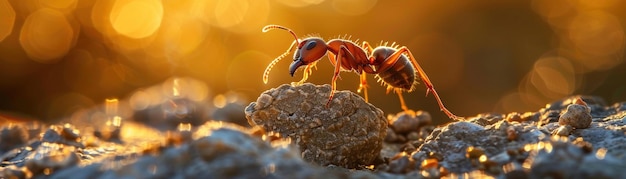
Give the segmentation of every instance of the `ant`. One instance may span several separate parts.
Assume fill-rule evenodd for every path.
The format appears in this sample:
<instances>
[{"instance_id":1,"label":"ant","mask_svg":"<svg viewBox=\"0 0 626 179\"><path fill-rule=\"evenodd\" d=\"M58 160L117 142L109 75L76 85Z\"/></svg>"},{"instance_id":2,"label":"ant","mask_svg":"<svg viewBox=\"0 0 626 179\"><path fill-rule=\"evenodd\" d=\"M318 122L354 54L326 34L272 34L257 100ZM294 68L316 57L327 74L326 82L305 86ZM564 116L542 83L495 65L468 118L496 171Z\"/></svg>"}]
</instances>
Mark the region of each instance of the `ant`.
<instances>
[{"instance_id":1,"label":"ant","mask_svg":"<svg viewBox=\"0 0 626 179\"><path fill-rule=\"evenodd\" d=\"M332 80L332 87L326 107L329 106L336 90L336 81L339 76L340 71L353 71L360 75L360 84L357 92L364 91L365 100L368 101L366 74L376 74L383 85L387 84L387 92L394 90L399 96L401 107L404 111L409 111L401 94L403 90L410 92L415 89L416 81L416 71L419 76L427 88L426 95L430 92L435 96L441 110L450 118L458 121L460 118L450 112L443 104L427 75L416 61L414 57L407 47L403 46L398 49L398 45L372 47L368 42L363 41L361 47L352 41L338 38L325 42L321 37L310 37L299 40L295 32L288 28L278 25L267 25L261 30L265 32L275 29L287 30L295 39L287 51L276 58L267 66L263 75L263 82L267 84L269 72L278 61L290 53L297 43L297 49L294 55L294 59L289 68L289 72L292 77L298 68L306 65L302 79L294 84L298 85L304 83L312 72L312 68L316 65L317 61L327 54L329 59L334 66L334 74Z\"/></svg>"}]
</instances>

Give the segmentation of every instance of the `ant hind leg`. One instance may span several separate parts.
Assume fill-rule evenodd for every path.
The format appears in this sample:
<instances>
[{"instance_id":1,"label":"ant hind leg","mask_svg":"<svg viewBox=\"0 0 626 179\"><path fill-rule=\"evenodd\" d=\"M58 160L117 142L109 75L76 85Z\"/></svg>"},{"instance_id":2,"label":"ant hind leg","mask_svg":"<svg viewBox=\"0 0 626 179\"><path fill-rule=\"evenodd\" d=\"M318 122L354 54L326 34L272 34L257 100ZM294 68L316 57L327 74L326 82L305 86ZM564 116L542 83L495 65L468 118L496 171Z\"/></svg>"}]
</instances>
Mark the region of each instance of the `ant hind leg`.
<instances>
[{"instance_id":1,"label":"ant hind leg","mask_svg":"<svg viewBox=\"0 0 626 179\"><path fill-rule=\"evenodd\" d=\"M398 88L396 88L395 91L398 96L400 101L401 107L405 112L409 111L411 110L407 107L402 94L402 90Z\"/></svg>"}]
</instances>

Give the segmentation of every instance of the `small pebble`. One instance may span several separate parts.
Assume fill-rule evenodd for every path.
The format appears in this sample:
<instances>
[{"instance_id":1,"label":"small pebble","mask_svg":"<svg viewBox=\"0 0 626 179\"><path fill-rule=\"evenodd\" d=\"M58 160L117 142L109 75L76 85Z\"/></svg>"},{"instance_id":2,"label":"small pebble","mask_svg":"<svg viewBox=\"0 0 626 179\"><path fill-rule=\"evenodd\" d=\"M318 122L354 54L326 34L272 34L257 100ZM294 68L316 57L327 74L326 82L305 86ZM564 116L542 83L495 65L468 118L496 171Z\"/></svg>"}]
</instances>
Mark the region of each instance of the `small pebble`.
<instances>
[{"instance_id":1,"label":"small pebble","mask_svg":"<svg viewBox=\"0 0 626 179\"><path fill-rule=\"evenodd\" d=\"M504 118L509 122L513 122L514 121L518 122L522 122L522 119L519 113L515 112L514 112L507 114L508 115Z\"/></svg>"},{"instance_id":2,"label":"small pebble","mask_svg":"<svg viewBox=\"0 0 626 179\"><path fill-rule=\"evenodd\" d=\"M568 125L564 125L554 130L552 134L554 135L565 136L569 136L573 130L572 126Z\"/></svg>"},{"instance_id":3,"label":"small pebble","mask_svg":"<svg viewBox=\"0 0 626 179\"><path fill-rule=\"evenodd\" d=\"M559 120L559 124L562 125L569 125L577 129L581 129L588 128L590 125L592 121L592 117L590 113L590 108L584 105L576 104L570 104L567 108L566 112L560 116Z\"/></svg>"},{"instance_id":4,"label":"small pebble","mask_svg":"<svg viewBox=\"0 0 626 179\"><path fill-rule=\"evenodd\" d=\"M432 121L431 117L429 113L424 111L415 111L409 110L401 112L394 116L389 116L388 119L390 122L391 126L394 130L396 132L401 134L405 134L411 132L419 132L420 127L430 124Z\"/></svg>"},{"instance_id":5,"label":"small pebble","mask_svg":"<svg viewBox=\"0 0 626 179\"><path fill-rule=\"evenodd\" d=\"M518 138L518 134L515 128L516 127L510 126L508 126L506 130L507 135L507 139L510 141L516 140Z\"/></svg>"}]
</instances>

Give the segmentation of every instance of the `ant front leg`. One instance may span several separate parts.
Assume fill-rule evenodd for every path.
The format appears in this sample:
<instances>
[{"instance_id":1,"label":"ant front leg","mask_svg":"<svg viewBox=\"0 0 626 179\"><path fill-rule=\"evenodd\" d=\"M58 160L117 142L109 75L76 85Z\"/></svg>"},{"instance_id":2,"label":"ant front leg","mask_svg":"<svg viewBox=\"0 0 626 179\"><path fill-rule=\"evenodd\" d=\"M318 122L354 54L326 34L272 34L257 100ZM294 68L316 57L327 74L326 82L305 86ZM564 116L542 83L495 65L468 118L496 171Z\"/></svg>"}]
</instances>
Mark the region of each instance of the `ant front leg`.
<instances>
[{"instance_id":1,"label":"ant front leg","mask_svg":"<svg viewBox=\"0 0 626 179\"><path fill-rule=\"evenodd\" d=\"M292 82L292 84L293 86L302 85L308 78L312 73L312 68L317 66L316 65L317 61L314 62L306 66L304 70L302 79L300 81L296 82Z\"/></svg>"},{"instance_id":2,"label":"ant front leg","mask_svg":"<svg viewBox=\"0 0 626 179\"><path fill-rule=\"evenodd\" d=\"M339 76L341 68L341 60L355 60L355 58L353 54L348 50L346 46L342 45L341 45L339 50L338 51L337 55L331 54L329 54L329 58L334 62L335 68L334 73L331 84L331 90L328 101L327 102L326 107L329 107L332 100L334 96L334 94L336 90L336 80L341 76ZM335 57L334 58L334 59L331 58ZM346 58L343 57L345 56Z\"/></svg>"},{"instance_id":3,"label":"ant front leg","mask_svg":"<svg viewBox=\"0 0 626 179\"><path fill-rule=\"evenodd\" d=\"M417 62L412 54L407 47L403 46L391 55L389 56L387 60L385 60L381 66L389 66L389 67L396 63L400 56L404 53L408 54L409 59L414 67L417 71L418 74L427 88L426 94L427 96L430 91L433 94L437 101L441 111L445 113L449 118L456 120L460 120L460 118L449 111L444 105L434 87L432 83L429 79L428 77L421 67Z\"/></svg>"},{"instance_id":4,"label":"ant front leg","mask_svg":"<svg viewBox=\"0 0 626 179\"><path fill-rule=\"evenodd\" d=\"M366 72L364 71L362 71L360 77L360 83L359 87L357 91L359 94L362 90L364 92L365 100L365 102L369 102L368 97L368 93L367 89L368 87L366 77Z\"/></svg>"}]
</instances>

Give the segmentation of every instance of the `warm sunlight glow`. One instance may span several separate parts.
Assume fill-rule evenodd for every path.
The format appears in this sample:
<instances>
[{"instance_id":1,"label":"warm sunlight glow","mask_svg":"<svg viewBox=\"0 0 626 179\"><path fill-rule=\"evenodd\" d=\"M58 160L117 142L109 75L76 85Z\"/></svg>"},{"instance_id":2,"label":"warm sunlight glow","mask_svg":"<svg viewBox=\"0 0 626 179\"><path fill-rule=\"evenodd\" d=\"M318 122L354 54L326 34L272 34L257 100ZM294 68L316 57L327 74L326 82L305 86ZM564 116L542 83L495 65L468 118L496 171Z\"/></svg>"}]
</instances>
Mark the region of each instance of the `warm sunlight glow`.
<instances>
[{"instance_id":1,"label":"warm sunlight glow","mask_svg":"<svg viewBox=\"0 0 626 179\"><path fill-rule=\"evenodd\" d=\"M223 108L226 104L227 100L226 102L226 97L223 95L222 94L215 96L213 99L213 103L215 107L219 108Z\"/></svg>"},{"instance_id":2,"label":"warm sunlight glow","mask_svg":"<svg viewBox=\"0 0 626 179\"><path fill-rule=\"evenodd\" d=\"M333 0L332 3L332 7L337 11L343 14L354 16L361 15L371 10L377 2L377 0Z\"/></svg>"},{"instance_id":3,"label":"warm sunlight glow","mask_svg":"<svg viewBox=\"0 0 626 179\"><path fill-rule=\"evenodd\" d=\"M161 1L153 0L117 0L112 9L110 15L110 21L114 29L121 34L131 38L144 38L154 34L158 29L160 27L163 16L163 8Z\"/></svg>"},{"instance_id":4,"label":"warm sunlight glow","mask_svg":"<svg viewBox=\"0 0 626 179\"><path fill-rule=\"evenodd\" d=\"M63 14L55 10L47 8L43 8L38 10L27 17L21 30L19 39L22 46L28 55L38 62L45 63L53 63L68 52L71 47L73 39L74 39L77 32L73 29Z\"/></svg>"},{"instance_id":5,"label":"warm sunlight glow","mask_svg":"<svg viewBox=\"0 0 626 179\"><path fill-rule=\"evenodd\" d=\"M0 42L2 42L8 35L12 33L12 29L13 29L16 16L15 12L12 7L8 0L0 0Z\"/></svg>"},{"instance_id":6,"label":"warm sunlight glow","mask_svg":"<svg viewBox=\"0 0 626 179\"><path fill-rule=\"evenodd\" d=\"M42 6L51 8L55 9L64 10L72 10L76 8L78 0L53 0L55 1L47 0L39 0L39 4L40 2Z\"/></svg>"},{"instance_id":7,"label":"warm sunlight glow","mask_svg":"<svg viewBox=\"0 0 626 179\"><path fill-rule=\"evenodd\" d=\"M303 7L320 4L321 3L325 1L326 0L275 0L278 2L284 5L292 7Z\"/></svg>"},{"instance_id":8,"label":"warm sunlight glow","mask_svg":"<svg viewBox=\"0 0 626 179\"><path fill-rule=\"evenodd\" d=\"M601 160L605 158L608 150L605 148L600 148L596 151L595 155L598 159L602 159Z\"/></svg>"},{"instance_id":9,"label":"warm sunlight glow","mask_svg":"<svg viewBox=\"0 0 626 179\"><path fill-rule=\"evenodd\" d=\"M105 112L107 116L114 116L118 114L118 107L119 103L118 99L114 98L110 98L112 99L106 99L105 102Z\"/></svg>"},{"instance_id":10,"label":"warm sunlight glow","mask_svg":"<svg viewBox=\"0 0 626 179\"><path fill-rule=\"evenodd\" d=\"M574 17L569 27L569 37L580 52L582 52L581 57L577 60L584 64L587 69L591 71L609 69L624 61L623 58L625 39L623 24L613 15L609 13L601 11L591 11Z\"/></svg>"}]
</instances>

